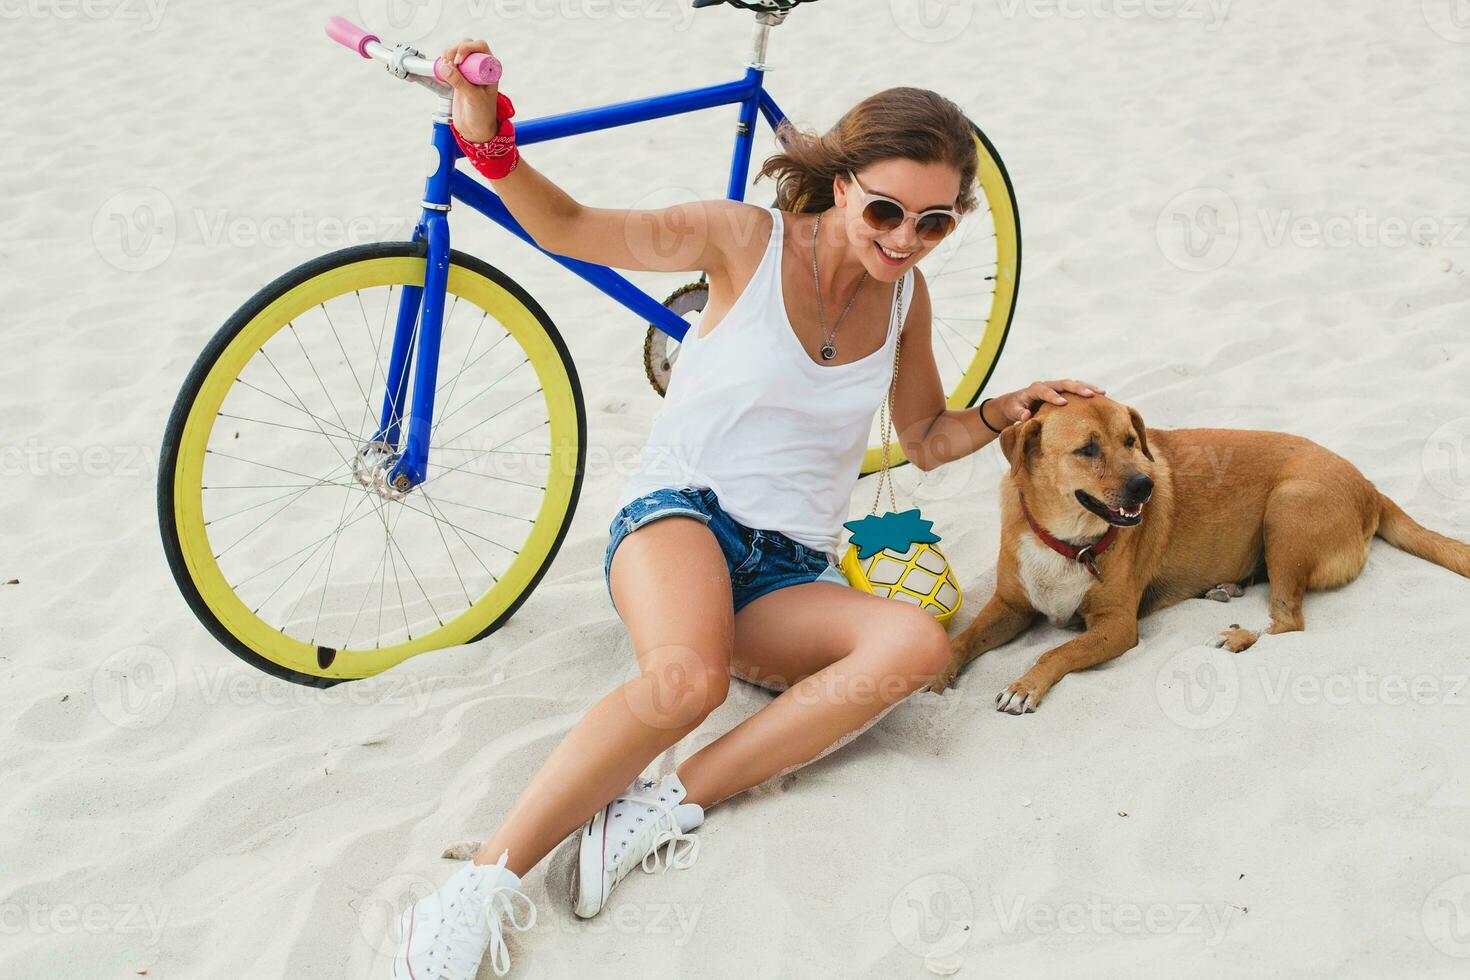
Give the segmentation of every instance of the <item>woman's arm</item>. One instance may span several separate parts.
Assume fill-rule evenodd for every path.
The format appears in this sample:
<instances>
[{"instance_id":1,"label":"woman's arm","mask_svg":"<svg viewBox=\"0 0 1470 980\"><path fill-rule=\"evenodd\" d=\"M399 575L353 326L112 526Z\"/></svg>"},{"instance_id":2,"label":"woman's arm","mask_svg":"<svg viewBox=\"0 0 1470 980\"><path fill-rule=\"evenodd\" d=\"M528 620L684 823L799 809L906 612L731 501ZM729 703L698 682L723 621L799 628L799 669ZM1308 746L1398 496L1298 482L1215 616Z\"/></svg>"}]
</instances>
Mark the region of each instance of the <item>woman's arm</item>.
<instances>
[{"instance_id":1,"label":"woman's arm","mask_svg":"<svg viewBox=\"0 0 1470 980\"><path fill-rule=\"evenodd\" d=\"M495 181L495 189L516 219L540 246L557 254L624 269L659 271L710 271L723 266L729 245L742 233L753 235L758 207L726 200L690 202L659 209L630 210L588 207L580 203L523 159L509 174ZM451 118L463 139L473 142L485 142L497 132L496 103L498 85L478 86L467 80L459 70L448 69L446 78L454 90ZM467 39L446 49L443 56L448 65L458 65L470 52L491 53L487 42Z\"/></svg>"},{"instance_id":2,"label":"woman's arm","mask_svg":"<svg viewBox=\"0 0 1470 980\"><path fill-rule=\"evenodd\" d=\"M931 339L932 309L927 286L921 273L914 269L914 295L903 331L897 391L893 411L895 432L907 459L925 472L968 455L999 437L995 430L1031 417L1030 405L1039 400L1066 405L1063 391L1087 397L1106 392L1100 387L1076 380L1038 381L1022 389L993 397L974 407L955 410L946 406L943 388L934 359Z\"/></svg>"}]
</instances>

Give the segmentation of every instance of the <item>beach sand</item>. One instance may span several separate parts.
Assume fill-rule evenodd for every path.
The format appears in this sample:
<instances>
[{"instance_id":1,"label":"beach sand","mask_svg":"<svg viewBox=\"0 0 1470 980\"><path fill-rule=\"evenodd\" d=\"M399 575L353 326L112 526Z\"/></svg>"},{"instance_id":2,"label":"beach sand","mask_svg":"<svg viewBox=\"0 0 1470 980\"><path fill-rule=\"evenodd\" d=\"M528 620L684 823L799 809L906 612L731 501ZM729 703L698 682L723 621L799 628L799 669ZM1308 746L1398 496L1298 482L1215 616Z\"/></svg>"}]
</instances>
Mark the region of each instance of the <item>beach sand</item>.
<instances>
[{"instance_id":1,"label":"beach sand","mask_svg":"<svg viewBox=\"0 0 1470 980\"><path fill-rule=\"evenodd\" d=\"M294 978L386 976L394 910L448 878L445 845L486 835L579 713L635 671L630 645L601 580L607 525L625 470L659 404L640 368L642 323L483 222L458 221L455 244L502 267L544 303L580 368L593 452L575 520L550 572L514 619L479 644L422 655L377 678L320 692L277 682L233 658L200 627L174 588L158 543L153 490L163 423L187 369L215 328L259 285L312 256L349 243L405 237L417 210L432 99L328 42L320 25L337 12L430 50L461 36L489 36L522 117L735 78L748 51L749 14L674 3L430 3L396 32L374 3L34 2L3 7L6 142L0 148L0 445L5 459L0 622L0 978ZM1195 599L1143 621L1139 647L1104 667L1066 678L1032 716L997 715L993 696L1066 634L1045 626L974 663L947 695L917 694L840 752L711 810L693 870L628 880L596 921L570 915L566 846L526 880L541 922L511 939L517 977L910 977L947 964L972 977L1452 977L1470 973L1470 582L1376 542L1359 581L1306 603L1307 628L1230 657L1206 645L1226 624L1266 622L1264 586L1226 606ZM825 127L858 98L893 83L933 87L965 106L998 146L1016 183L1026 244L1019 312L990 392L1056 376L1101 383L1153 425L1288 429L1342 453L1425 525L1470 539L1470 230L1470 23L1440 0L1063 2L828 2L798 9L771 37L769 88L799 123ZM625 207L721 193L733 116L723 110L528 149L527 158L587 203ZM956 630L978 610L994 580L999 453L991 448L930 474L901 470L900 489L935 521L968 594ZM654 770L664 770L766 703L771 694L737 683L728 702ZM688 277L635 275L656 296ZM162 229L140 250L122 229ZM854 515L871 501L867 480L853 494Z\"/></svg>"}]
</instances>

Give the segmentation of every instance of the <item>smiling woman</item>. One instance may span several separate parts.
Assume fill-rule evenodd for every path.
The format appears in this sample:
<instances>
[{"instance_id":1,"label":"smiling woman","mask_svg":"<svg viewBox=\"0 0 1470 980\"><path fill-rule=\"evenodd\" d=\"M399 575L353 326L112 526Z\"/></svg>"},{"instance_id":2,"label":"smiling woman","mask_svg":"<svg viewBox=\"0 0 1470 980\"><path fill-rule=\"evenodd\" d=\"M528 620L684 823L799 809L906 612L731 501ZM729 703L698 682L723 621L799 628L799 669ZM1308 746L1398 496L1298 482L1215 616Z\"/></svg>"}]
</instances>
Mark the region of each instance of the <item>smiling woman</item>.
<instances>
[{"instance_id":1,"label":"smiling woman","mask_svg":"<svg viewBox=\"0 0 1470 980\"><path fill-rule=\"evenodd\" d=\"M849 587L837 566L838 543L878 407L890 396L894 429L908 459L925 470L973 452L996 438L996 426L969 407L950 408L934 355L932 298L916 264L934 252L977 205L981 159L974 129L955 104L927 89L893 88L866 98L820 137L780 127L786 150L760 167L777 182L777 205L767 210L724 199L642 211L584 207L519 155L504 96L452 72L454 138L536 242L563 256L625 268L704 273L708 295L699 323L690 328L637 468L626 480L610 525L603 565L610 597L628 629L642 674L607 694L569 731L477 854L439 891L407 910L394 974L471 978L487 948L508 969L502 929L524 927L509 903L526 902L520 880L570 833L578 832L569 897L577 916L597 916L622 878L639 865L688 868L698 856L704 809L831 752L933 681L950 656L945 629L920 606ZM734 675L783 693L658 780L642 777L643 768L701 725L728 692ZM1080 382L1039 383L994 400L1006 424L1024 420L1034 399L1065 404L1063 390L1090 397L1093 388ZM447 65L490 52L486 43L467 40L443 53Z\"/></svg>"}]
</instances>

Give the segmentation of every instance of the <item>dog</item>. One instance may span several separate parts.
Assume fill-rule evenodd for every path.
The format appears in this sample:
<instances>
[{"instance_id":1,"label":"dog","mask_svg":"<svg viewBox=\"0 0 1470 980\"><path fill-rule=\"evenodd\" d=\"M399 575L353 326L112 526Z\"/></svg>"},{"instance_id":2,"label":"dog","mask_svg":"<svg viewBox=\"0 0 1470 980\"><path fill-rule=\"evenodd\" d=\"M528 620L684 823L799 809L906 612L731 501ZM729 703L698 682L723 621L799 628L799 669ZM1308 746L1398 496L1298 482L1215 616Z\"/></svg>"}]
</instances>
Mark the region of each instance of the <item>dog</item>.
<instances>
[{"instance_id":1,"label":"dog","mask_svg":"<svg viewBox=\"0 0 1470 980\"><path fill-rule=\"evenodd\" d=\"M951 640L951 659L930 688L937 693L950 686L968 661L1012 640L1042 615L1058 626L1083 626L1083 634L1043 654L1032 668L997 695L997 709L1012 714L1032 713L1061 677L1117 657L1138 643L1138 618L1186 599L1205 596L1226 601L1256 579L1270 581L1270 635L1302 630L1304 593L1346 585L1361 572L1374 534L1396 547L1470 578L1470 545L1423 528L1374 487L1352 463L1305 438L1276 432L1216 429L1147 430L1140 413L1105 396L1034 405L1032 419L1005 428L999 440L1010 469L1001 479L1001 540L995 593L969 626ZM1237 653L1250 648L1262 633L1235 625L1221 633L1215 645Z\"/></svg>"}]
</instances>

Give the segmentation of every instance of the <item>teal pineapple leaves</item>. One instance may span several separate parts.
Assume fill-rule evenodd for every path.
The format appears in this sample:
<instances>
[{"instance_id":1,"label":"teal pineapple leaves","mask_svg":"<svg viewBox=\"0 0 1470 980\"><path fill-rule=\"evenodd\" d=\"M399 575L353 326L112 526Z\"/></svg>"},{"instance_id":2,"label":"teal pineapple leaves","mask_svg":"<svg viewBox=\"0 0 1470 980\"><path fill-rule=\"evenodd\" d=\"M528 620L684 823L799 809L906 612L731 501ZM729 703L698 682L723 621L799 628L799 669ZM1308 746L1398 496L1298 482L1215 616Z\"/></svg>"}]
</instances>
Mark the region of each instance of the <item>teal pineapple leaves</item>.
<instances>
[{"instance_id":1,"label":"teal pineapple leaves","mask_svg":"<svg viewBox=\"0 0 1470 980\"><path fill-rule=\"evenodd\" d=\"M906 552L916 543L934 543L940 541L940 536L932 531L933 522L922 518L918 508L902 512L889 512L882 515L870 515L857 520L845 522L843 526L852 531L851 544L859 549L858 558L863 561L882 550L892 550L901 554Z\"/></svg>"}]
</instances>

